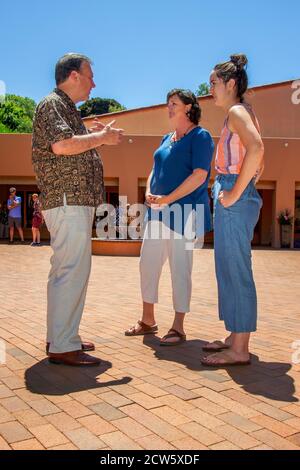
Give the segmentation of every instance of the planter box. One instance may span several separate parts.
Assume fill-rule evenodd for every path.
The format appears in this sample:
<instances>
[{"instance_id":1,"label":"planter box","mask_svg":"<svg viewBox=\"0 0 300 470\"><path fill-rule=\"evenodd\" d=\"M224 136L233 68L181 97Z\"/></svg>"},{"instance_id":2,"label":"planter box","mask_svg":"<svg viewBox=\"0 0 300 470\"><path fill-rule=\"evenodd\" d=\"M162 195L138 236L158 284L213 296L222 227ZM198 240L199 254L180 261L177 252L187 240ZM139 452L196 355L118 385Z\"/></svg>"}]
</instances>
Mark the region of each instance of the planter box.
<instances>
[{"instance_id":1,"label":"planter box","mask_svg":"<svg viewBox=\"0 0 300 470\"><path fill-rule=\"evenodd\" d=\"M280 225L280 235L281 247L284 248L290 248L291 246L292 227L292 225Z\"/></svg>"},{"instance_id":2,"label":"planter box","mask_svg":"<svg viewBox=\"0 0 300 470\"><path fill-rule=\"evenodd\" d=\"M92 255L113 256L136 256L136 257L140 256L141 247L142 243L142 240L121 240L117 239L111 240L103 240L96 238L92 238Z\"/></svg>"}]
</instances>

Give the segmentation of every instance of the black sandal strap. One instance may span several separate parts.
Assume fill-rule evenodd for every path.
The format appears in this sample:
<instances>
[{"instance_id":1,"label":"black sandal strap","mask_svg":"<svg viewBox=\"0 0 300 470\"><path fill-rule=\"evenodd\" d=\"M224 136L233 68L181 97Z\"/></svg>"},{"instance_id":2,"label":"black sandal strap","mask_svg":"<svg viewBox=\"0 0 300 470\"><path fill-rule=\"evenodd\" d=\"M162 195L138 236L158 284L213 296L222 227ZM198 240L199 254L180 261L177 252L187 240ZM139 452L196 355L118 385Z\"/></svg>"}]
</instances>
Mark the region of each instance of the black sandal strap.
<instances>
[{"instance_id":1,"label":"black sandal strap","mask_svg":"<svg viewBox=\"0 0 300 470\"><path fill-rule=\"evenodd\" d=\"M157 328L157 324L155 324L152 326L146 324L140 320L138 320L137 323L145 330L152 330L156 328Z\"/></svg>"},{"instance_id":2,"label":"black sandal strap","mask_svg":"<svg viewBox=\"0 0 300 470\"><path fill-rule=\"evenodd\" d=\"M177 338L183 339L187 336L184 334L183 334L172 328L172 329L169 330L168 334L163 337L162 339Z\"/></svg>"}]
</instances>

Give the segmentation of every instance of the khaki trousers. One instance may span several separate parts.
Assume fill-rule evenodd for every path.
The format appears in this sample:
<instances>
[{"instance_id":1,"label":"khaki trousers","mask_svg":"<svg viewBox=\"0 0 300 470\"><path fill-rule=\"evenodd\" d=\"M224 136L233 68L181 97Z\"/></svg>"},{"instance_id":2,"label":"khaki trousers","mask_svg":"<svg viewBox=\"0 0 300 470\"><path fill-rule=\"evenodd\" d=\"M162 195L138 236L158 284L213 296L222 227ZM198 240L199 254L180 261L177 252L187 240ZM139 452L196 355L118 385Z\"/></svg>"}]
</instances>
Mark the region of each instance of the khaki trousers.
<instances>
[{"instance_id":1,"label":"khaki trousers","mask_svg":"<svg viewBox=\"0 0 300 470\"><path fill-rule=\"evenodd\" d=\"M79 326L83 312L91 266L91 232L95 208L83 206L68 206L65 201L65 206L43 211L43 216L51 236L51 245L53 252L51 259L51 268L49 273L47 291L47 340L50 344L49 352L56 353L68 352L81 349L81 339L79 335Z\"/></svg>"}]
</instances>

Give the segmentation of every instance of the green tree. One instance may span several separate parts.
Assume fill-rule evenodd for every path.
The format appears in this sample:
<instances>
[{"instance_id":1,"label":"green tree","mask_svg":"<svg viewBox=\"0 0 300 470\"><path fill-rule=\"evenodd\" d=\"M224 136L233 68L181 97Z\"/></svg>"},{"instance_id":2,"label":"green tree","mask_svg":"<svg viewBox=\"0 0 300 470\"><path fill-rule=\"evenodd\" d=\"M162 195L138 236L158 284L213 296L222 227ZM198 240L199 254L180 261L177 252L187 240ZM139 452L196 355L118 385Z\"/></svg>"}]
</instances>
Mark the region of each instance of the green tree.
<instances>
[{"instance_id":1,"label":"green tree","mask_svg":"<svg viewBox=\"0 0 300 470\"><path fill-rule=\"evenodd\" d=\"M15 103L16 105L20 107L31 120L33 119L34 113L36 106L36 104L34 100L27 97L22 97L17 95L9 94L6 97L8 101Z\"/></svg>"},{"instance_id":2,"label":"green tree","mask_svg":"<svg viewBox=\"0 0 300 470\"><path fill-rule=\"evenodd\" d=\"M98 115L115 112L127 109L119 103L113 99L102 98L96 97L98 98L93 98L88 100L83 104L79 108L82 117L86 117L92 115Z\"/></svg>"},{"instance_id":3,"label":"green tree","mask_svg":"<svg viewBox=\"0 0 300 470\"><path fill-rule=\"evenodd\" d=\"M0 121L0 134L3 133L11 133L11 130L6 126L2 123Z\"/></svg>"},{"instance_id":4,"label":"green tree","mask_svg":"<svg viewBox=\"0 0 300 470\"><path fill-rule=\"evenodd\" d=\"M16 132L19 125L20 125L25 114L23 110L18 106L12 102L5 100L5 101L0 107L0 122L10 129L12 132Z\"/></svg>"},{"instance_id":5,"label":"green tree","mask_svg":"<svg viewBox=\"0 0 300 470\"><path fill-rule=\"evenodd\" d=\"M35 108L37 104L32 99L15 95L6 95L5 100L0 105L0 133L8 132L21 133L28 133L32 132L32 122Z\"/></svg>"},{"instance_id":6,"label":"green tree","mask_svg":"<svg viewBox=\"0 0 300 470\"><path fill-rule=\"evenodd\" d=\"M196 93L197 96L205 96L209 94L210 94L210 89L209 84L208 84L204 82L199 85L197 90Z\"/></svg>"}]
</instances>

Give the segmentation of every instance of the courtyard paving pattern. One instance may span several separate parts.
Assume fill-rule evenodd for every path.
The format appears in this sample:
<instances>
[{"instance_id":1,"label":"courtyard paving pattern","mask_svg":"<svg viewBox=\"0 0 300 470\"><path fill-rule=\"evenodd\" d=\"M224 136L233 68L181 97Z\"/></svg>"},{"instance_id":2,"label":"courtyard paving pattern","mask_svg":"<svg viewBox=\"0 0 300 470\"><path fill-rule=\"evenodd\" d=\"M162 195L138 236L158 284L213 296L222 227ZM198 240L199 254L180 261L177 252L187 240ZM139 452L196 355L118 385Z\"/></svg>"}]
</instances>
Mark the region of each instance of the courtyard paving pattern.
<instances>
[{"instance_id":1,"label":"courtyard paving pattern","mask_svg":"<svg viewBox=\"0 0 300 470\"><path fill-rule=\"evenodd\" d=\"M36 247L1 244L0 249L0 336L6 347L6 362L0 366L0 449L162 449L198 450L215 449L300 449L300 267L300 251L253 250L253 262L259 301L259 324L251 342L253 361L251 366L222 369L207 369L200 364L203 342L224 337L223 325L217 318L217 293L212 249L196 250L194 260L192 308L186 320L187 342L177 347L163 348L159 346L159 337L167 332L173 318L171 283L168 266L163 271L160 286L160 300L156 310L159 335L128 338L124 336L124 330L135 323L141 313L138 258L114 257L94 257L84 316L81 325L81 338L95 342L97 355L104 360L99 368L76 368L49 364L45 355L46 309L46 289L51 251L50 246Z\"/></svg>"}]
</instances>

